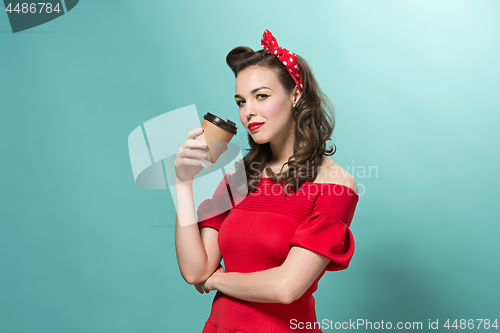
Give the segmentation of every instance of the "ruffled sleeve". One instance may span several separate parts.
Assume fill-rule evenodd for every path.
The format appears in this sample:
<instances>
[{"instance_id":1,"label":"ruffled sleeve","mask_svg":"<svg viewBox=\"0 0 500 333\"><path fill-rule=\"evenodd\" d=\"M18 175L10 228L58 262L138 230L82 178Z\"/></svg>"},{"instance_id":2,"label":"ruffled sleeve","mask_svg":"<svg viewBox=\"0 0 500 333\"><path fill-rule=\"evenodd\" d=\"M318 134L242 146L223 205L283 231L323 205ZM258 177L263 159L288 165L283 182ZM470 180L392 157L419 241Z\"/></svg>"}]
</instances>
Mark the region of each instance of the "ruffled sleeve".
<instances>
[{"instance_id":1,"label":"ruffled sleeve","mask_svg":"<svg viewBox=\"0 0 500 333\"><path fill-rule=\"evenodd\" d=\"M229 213L229 211L232 207L231 200L229 195L230 191L227 179L229 174L227 174L219 184L211 199L206 199L199 205L197 210L198 222L198 228L207 227L212 227L219 231L221 225L223 221Z\"/></svg>"},{"instance_id":2,"label":"ruffled sleeve","mask_svg":"<svg viewBox=\"0 0 500 333\"><path fill-rule=\"evenodd\" d=\"M349 229L359 198L355 191L343 185L331 184L325 184L321 192L317 197L314 203L312 214L305 220L297 228L293 237L289 242L289 247L296 246L303 247L327 258L331 260L326 267L326 271L336 271L344 269L348 267L354 252L354 239L351 230Z\"/></svg>"}]
</instances>

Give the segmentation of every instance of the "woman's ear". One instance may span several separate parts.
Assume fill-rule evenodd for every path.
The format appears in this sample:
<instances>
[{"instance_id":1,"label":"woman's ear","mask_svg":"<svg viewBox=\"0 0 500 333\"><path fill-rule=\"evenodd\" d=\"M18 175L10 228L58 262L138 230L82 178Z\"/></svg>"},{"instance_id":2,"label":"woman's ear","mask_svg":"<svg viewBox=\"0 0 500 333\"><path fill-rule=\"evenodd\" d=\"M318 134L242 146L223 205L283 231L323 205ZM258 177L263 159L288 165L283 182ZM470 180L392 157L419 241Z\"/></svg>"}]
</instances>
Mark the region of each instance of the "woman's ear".
<instances>
[{"instance_id":1,"label":"woman's ear","mask_svg":"<svg viewBox=\"0 0 500 333\"><path fill-rule=\"evenodd\" d=\"M301 96L301 94L297 86L294 87L293 96L293 107L295 107L297 103Z\"/></svg>"}]
</instances>

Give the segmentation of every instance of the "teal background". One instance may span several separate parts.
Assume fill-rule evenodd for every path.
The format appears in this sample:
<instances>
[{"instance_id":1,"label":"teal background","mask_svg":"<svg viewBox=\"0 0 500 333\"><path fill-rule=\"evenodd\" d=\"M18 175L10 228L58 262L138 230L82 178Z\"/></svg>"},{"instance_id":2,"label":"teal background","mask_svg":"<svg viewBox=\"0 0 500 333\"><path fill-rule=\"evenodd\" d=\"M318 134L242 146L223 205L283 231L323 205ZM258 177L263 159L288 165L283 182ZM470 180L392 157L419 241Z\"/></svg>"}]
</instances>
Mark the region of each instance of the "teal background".
<instances>
[{"instance_id":1,"label":"teal background","mask_svg":"<svg viewBox=\"0 0 500 333\"><path fill-rule=\"evenodd\" d=\"M202 295L182 279L177 266L174 244L175 209L169 191L141 189L134 183L126 141L131 131L153 117L195 103L201 118L206 111L234 120L241 128L235 142L247 149L246 134L239 121L234 100L234 76L225 63L225 56L231 48L242 44L259 50L263 30L269 28L281 45L304 57L310 64L322 88L335 104L337 122L333 140L339 149L333 158L356 178L361 195L351 228L356 242L356 252L347 271L325 273L315 294L318 320L344 321L366 319L375 322L421 321L426 329L428 320L465 319L499 319L499 209L498 144L500 69L500 1L278 1L274 2L198 1L82 1L67 15L27 31L12 34L6 13L0 13L0 116L1 153L0 248L0 332L200 332L209 314L213 293Z\"/></svg>"}]
</instances>

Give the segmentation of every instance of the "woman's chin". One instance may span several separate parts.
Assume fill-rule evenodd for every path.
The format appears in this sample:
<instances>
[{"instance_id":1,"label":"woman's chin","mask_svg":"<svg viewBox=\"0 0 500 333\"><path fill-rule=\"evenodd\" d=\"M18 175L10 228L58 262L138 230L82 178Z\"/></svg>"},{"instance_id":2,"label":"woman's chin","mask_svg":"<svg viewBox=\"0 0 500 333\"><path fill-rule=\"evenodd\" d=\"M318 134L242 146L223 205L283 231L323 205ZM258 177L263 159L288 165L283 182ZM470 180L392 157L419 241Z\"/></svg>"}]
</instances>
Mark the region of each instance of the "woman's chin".
<instances>
[{"instance_id":1,"label":"woman's chin","mask_svg":"<svg viewBox=\"0 0 500 333\"><path fill-rule=\"evenodd\" d=\"M266 143L269 141L253 136L252 135L252 140L253 138L254 142L261 145Z\"/></svg>"},{"instance_id":2,"label":"woman's chin","mask_svg":"<svg viewBox=\"0 0 500 333\"><path fill-rule=\"evenodd\" d=\"M254 142L261 145L264 144L268 143L270 141L261 133L262 134L256 133L250 133L249 132L250 136Z\"/></svg>"}]
</instances>

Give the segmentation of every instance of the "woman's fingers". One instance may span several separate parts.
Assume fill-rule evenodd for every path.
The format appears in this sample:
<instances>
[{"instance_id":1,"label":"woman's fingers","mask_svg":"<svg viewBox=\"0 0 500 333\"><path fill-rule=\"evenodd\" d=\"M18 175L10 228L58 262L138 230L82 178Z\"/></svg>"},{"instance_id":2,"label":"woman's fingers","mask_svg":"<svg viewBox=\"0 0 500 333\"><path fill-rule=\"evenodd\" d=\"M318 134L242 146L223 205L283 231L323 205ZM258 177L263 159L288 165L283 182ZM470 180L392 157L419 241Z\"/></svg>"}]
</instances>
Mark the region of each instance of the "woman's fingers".
<instances>
[{"instance_id":1,"label":"woman's fingers","mask_svg":"<svg viewBox=\"0 0 500 333\"><path fill-rule=\"evenodd\" d=\"M186 149L199 149L203 150L207 148L207 146L206 142L201 141L197 140L189 140L185 142Z\"/></svg>"},{"instance_id":2,"label":"woman's fingers","mask_svg":"<svg viewBox=\"0 0 500 333\"><path fill-rule=\"evenodd\" d=\"M199 284L194 284L195 287L198 292L202 294L204 293L204 291Z\"/></svg>"},{"instance_id":3,"label":"woman's fingers","mask_svg":"<svg viewBox=\"0 0 500 333\"><path fill-rule=\"evenodd\" d=\"M193 150L187 149L185 150L180 152L176 154L176 158L179 159L203 159L207 156L204 152Z\"/></svg>"},{"instance_id":4,"label":"woman's fingers","mask_svg":"<svg viewBox=\"0 0 500 333\"><path fill-rule=\"evenodd\" d=\"M204 132L203 131L203 130L200 126L200 128L197 128L188 132L188 140L194 140L195 136L199 135Z\"/></svg>"},{"instance_id":5,"label":"woman's fingers","mask_svg":"<svg viewBox=\"0 0 500 333\"><path fill-rule=\"evenodd\" d=\"M211 291L204 288L204 283L200 283L198 284L194 284L194 285L198 292L202 293L203 294L204 292L208 293Z\"/></svg>"},{"instance_id":6,"label":"woman's fingers","mask_svg":"<svg viewBox=\"0 0 500 333\"><path fill-rule=\"evenodd\" d=\"M207 148L207 144L205 142L197 140L192 139L188 139L179 149L179 152L188 149L203 149Z\"/></svg>"},{"instance_id":7,"label":"woman's fingers","mask_svg":"<svg viewBox=\"0 0 500 333\"><path fill-rule=\"evenodd\" d=\"M206 159L209 152L207 145L203 140L195 140L195 137L200 135L203 133L203 129L199 127L188 132L188 139L179 149L174 162L174 166L176 171L176 177L181 180L185 181L194 179L192 178L203 169L202 164L202 160Z\"/></svg>"},{"instance_id":8,"label":"woman's fingers","mask_svg":"<svg viewBox=\"0 0 500 333\"><path fill-rule=\"evenodd\" d=\"M193 166L199 166L201 165L201 161L196 159L184 158L176 159L174 163L174 167L178 168L184 165L184 166L188 165Z\"/></svg>"},{"instance_id":9,"label":"woman's fingers","mask_svg":"<svg viewBox=\"0 0 500 333\"><path fill-rule=\"evenodd\" d=\"M174 165L177 169L183 165L201 166L201 160L206 159L207 155L208 152L206 152L198 150L187 149L185 150L179 151L176 155L176 160L174 161Z\"/></svg>"}]
</instances>

